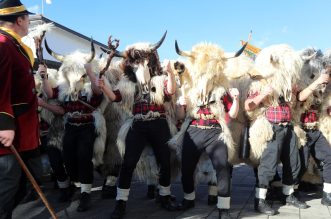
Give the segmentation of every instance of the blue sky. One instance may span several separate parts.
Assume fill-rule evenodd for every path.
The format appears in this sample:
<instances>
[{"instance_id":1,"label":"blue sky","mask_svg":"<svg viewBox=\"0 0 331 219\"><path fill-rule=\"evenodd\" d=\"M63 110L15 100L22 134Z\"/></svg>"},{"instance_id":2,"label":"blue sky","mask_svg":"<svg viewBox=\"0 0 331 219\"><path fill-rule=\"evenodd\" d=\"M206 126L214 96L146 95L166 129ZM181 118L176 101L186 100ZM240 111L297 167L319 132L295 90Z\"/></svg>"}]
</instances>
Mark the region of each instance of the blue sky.
<instances>
[{"instance_id":1,"label":"blue sky","mask_svg":"<svg viewBox=\"0 0 331 219\"><path fill-rule=\"evenodd\" d=\"M165 31L169 31L167 37L159 52L161 59L174 59L178 57L174 48L174 40L178 40L181 49L190 50L193 45L202 41L216 43L227 52L233 52L240 48L240 40L246 40L251 29L253 33L251 43L261 48L274 44L285 43L291 45L296 51L311 46L323 50L331 48L331 40L330 15L331 1L327 0L229 0L133 0L122 0L118 1L110 0L51 0L53 4L44 4L44 16L52 20L87 36L91 36L98 41L106 44L109 34L121 40L119 48L121 50L127 46L136 42L157 42ZM42 0L21 0L32 12L41 13Z\"/></svg>"}]
</instances>

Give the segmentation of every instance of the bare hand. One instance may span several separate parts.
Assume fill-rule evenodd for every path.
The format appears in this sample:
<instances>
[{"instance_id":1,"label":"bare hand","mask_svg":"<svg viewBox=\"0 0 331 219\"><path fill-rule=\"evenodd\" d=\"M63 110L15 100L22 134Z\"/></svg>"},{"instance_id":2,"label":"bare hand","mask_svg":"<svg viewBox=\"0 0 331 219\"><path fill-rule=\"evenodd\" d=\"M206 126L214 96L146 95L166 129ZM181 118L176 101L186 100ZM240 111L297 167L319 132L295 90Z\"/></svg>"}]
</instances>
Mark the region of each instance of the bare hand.
<instances>
[{"instance_id":1,"label":"bare hand","mask_svg":"<svg viewBox=\"0 0 331 219\"><path fill-rule=\"evenodd\" d=\"M40 64L38 68L38 72L41 77L42 78L46 78L47 76L46 77L47 73L47 66L46 66L42 64Z\"/></svg>"},{"instance_id":2,"label":"bare hand","mask_svg":"<svg viewBox=\"0 0 331 219\"><path fill-rule=\"evenodd\" d=\"M239 90L236 88L230 88L229 91L229 93L232 99L237 100L238 100L239 96Z\"/></svg>"},{"instance_id":3,"label":"bare hand","mask_svg":"<svg viewBox=\"0 0 331 219\"><path fill-rule=\"evenodd\" d=\"M105 87L105 83L104 78L100 78L102 79L97 79L95 80L95 84L98 88L99 86L99 89L103 90Z\"/></svg>"},{"instance_id":4,"label":"bare hand","mask_svg":"<svg viewBox=\"0 0 331 219\"><path fill-rule=\"evenodd\" d=\"M45 102L42 98L38 97L38 105L42 107L45 105Z\"/></svg>"},{"instance_id":5,"label":"bare hand","mask_svg":"<svg viewBox=\"0 0 331 219\"><path fill-rule=\"evenodd\" d=\"M323 73L323 75L322 73L316 81L316 83L320 85L321 84L328 84L330 80L330 78L329 74Z\"/></svg>"},{"instance_id":6,"label":"bare hand","mask_svg":"<svg viewBox=\"0 0 331 219\"><path fill-rule=\"evenodd\" d=\"M265 96L268 96L272 94L274 90L273 89L271 86L269 86L265 87L262 91L261 94Z\"/></svg>"},{"instance_id":7,"label":"bare hand","mask_svg":"<svg viewBox=\"0 0 331 219\"><path fill-rule=\"evenodd\" d=\"M0 142L6 147L10 147L12 144L15 134L14 130L2 130L4 131L0 131Z\"/></svg>"},{"instance_id":8,"label":"bare hand","mask_svg":"<svg viewBox=\"0 0 331 219\"><path fill-rule=\"evenodd\" d=\"M168 59L166 66L166 70L169 76L174 76L174 73L172 67L171 69L171 64L169 60Z\"/></svg>"}]
</instances>

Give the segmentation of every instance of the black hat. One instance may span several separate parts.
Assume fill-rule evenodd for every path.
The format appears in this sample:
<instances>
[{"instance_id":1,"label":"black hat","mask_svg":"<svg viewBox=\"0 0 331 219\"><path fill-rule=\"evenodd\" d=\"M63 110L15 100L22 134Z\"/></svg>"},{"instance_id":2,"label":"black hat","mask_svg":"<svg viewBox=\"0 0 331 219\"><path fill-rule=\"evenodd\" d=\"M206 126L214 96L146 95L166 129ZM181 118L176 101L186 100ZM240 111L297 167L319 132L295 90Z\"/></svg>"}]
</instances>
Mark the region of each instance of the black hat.
<instances>
[{"instance_id":1,"label":"black hat","mask_svg":"<svg viewBox=\"0 0 331 219\"><path fill-rule=\"evenodd\" d=\"M19 15L23 15L34 14L26 10L26 7L19 1L21 0L0 0L0 17L15 16Z\"/></svg>"}]
</instances>

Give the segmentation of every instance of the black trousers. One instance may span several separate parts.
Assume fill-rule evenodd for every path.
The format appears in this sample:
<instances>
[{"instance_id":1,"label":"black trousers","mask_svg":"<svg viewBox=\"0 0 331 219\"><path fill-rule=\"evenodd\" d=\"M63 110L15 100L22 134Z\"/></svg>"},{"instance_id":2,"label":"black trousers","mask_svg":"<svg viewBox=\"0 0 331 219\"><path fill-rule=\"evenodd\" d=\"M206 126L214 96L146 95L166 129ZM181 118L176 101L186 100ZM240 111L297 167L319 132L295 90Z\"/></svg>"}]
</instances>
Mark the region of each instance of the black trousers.
<instances>
[{"instance_id":1,"label":"black trousers","mask_svg":"<svg viewBox=\"0 0 331 219\"><path fill-rule=\"evenodd\" d=\"M68 178L67 175L64 165L63 156L62 157L62 152L60 149L53 147L49 147L48 145L47 150L47 152L52 170L56 179L57 180L61 182L65 181Z\"/></svg>"},{"instance_id":2,"label":"black trousers","mask_svg":"<svg viewBox=\"0 0 331 219\"><path fill-rule=\"evenodd\" d=\"M96 137L95 128L93 124L89 124L77 126L66 124L65 129L65 133L63 139L63 157L67 172L70 177L71 181L75 181L84 184L92 184L93 180L93 162L92 164L94 142Z\"/></svg>"},{"instance_id":3,"label":"black trousers","mask_svg":"<svg viewBox=\"0 0 331 219\"><path fill-rule=\"evenodd\" d=\"M8 154L6 155L1 155L0 158L0 219L8 219L12 218L12 212L15 207L20 203L27 193L28 189L27 186L28 180L26 176L22 170L18 162L13 154ZM27 151L20 154L24 162L35 179L39 185L40 183L40 178L42 174L42 168L39 149Z\"/></svg>"},{"instance_id":4,"label":"black trousers","mask_svg":"<svg viewBox=\"0 0 331 219\"><path fill-rule=\"evenodd\" d=\"M323 171L323 178L324 182L329 183L331 183L331 149L330 145L322 133L318 130L306 130L307 142L305 146L301 149L303 150L301 158L303 159L302 164L303 164L301 172L305 172L307 168L309 155L313 156L318 165L322 167Z\"/></svg>"},{"instance_id":5,"label":"black trousers","mask_svg":"<svg viewBox=\"0 0 331 219\"><path fill-rule=\"evenodd\" d=\"M167 143L170 138L170 130L168 125L166 119L157 119L149 121L135 121L132 126L128 132L125 142L126 142L125 153L123 161L121 168L118 187L122 189L128 189L130 188L133 172L145 146L149 143L152 147L158 164L160 169L159 184L162 186L166 187L170 185L170 179L171 175L170 166L170 150Z\"/></svg>"},{"instance_id":6,"label":"black trousers","mask_svg":"<svg viewBox=\"0 0 331 219\"><path fill-rule=\"evenodd\" d=\"M208 154L210 158L214 168L216 171L218 194L218 196L225 197L229 197L230 195L231 166L228 162L228 153L226 144L222 140L218 139L222 129L201 129L196 127L190 126L186 132L184 138L182 153L182 179L183 189L185 193L191 193L195 190L194 183L194 173L197 164L201 155L204 151Z\"/></svg>"},{"instance_id":7,"label":"black trousers","mask_svg":"<svg viewBox=\"0 0 331 219\"><path fill-rule=\"evenodd\" d=\"M274 134L272 139L268 142L266 148L262 154L258 168L259 188L267 188L270 182L274 177L279 159L283 165L283 177L282 182L286 185L292 185L298 183L298 177L300 170L301 166L299 152L297 144L297 140L295 134L293 130L293 126L289 126L275 125L274 123L273 128Z\"/></svg>"}]
</instances>

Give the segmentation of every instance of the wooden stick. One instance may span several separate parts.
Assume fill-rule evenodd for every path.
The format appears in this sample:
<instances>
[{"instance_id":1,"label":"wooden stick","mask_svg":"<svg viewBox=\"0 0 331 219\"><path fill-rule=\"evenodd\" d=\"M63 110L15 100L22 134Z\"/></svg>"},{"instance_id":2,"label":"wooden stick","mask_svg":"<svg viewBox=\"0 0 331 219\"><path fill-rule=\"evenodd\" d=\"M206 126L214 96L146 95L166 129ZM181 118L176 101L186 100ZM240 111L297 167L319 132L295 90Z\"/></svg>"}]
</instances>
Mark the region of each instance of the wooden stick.
<instances>
[{"instance_id":1,"label":"wooden stick","mask_svg":"<svg viewBox=\"0 0 331 219\"><path fill-rule=\"evenodd\" d=\"M27 167L19 154L16 149L12 144L10 147L11 152L12 151L20 165L23 170L32 184L35 189L40 197L44 203L46 207L50 213L53 219L57 219L57 217L53 209L49 203L47 199L42 191L36 181Z\"/></svg>"}]
</instances>

